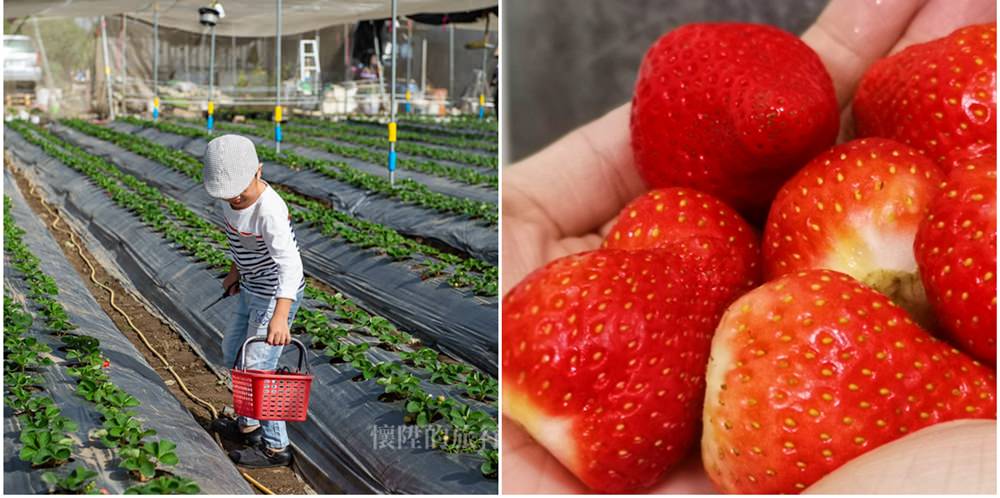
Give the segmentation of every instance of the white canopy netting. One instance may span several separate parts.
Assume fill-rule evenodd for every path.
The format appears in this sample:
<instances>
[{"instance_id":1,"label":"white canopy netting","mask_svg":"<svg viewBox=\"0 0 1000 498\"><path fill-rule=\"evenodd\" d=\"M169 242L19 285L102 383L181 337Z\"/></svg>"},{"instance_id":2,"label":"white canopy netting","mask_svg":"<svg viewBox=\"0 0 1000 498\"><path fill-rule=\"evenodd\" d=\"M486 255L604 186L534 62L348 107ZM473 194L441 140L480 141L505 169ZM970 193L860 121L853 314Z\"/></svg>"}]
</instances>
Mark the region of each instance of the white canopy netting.
<instances>
[{"instance_id":1,"label":"white canopy netting","mask_svg":"<svg viewBox=\"0 0 1000 498\"><path fill-rule=\"evenodd\" d=\"M205 111L211 80L216 108L273 105L275 100L276 28L275 2L222 1L225 15L216 26L216 42L213 62L209 28L198 24L198 8L211 2L165 1L157 2L77 0L29 2L16 0L5 2L8 29L16 25L19 33L38 37L41 45L65 48L69 43L58 40L68 30L55 28L57 23L75 17L77 26L86 26L89 67L85 78L59 60L62 50L47 50L54 71L68 72L56 80L73 80L73 88L63 84L64 96L71 99L86 90L86 106L104 115L107 111L108 78L104 77L104 47L99 14L104 13L113 104L117 111L143 111L151 105L155 85L163 107ZM377 2L282 0L281 102L288 106L327 112L376 112L387 109L391 58L388 0ZM487 85L496 78L497 1L399 0L399 21L396 88L401 97L408 88L418 111L435 115L453 107L474 113L480 92L491 102L496 92ZM303 70L303 51L317 51L315 70ZM386 17L380 20L354 22L366 16ZM32 22L16 22L19 15L32 16ZM477 11L455 10L470 7L488 7ZM35 18L42 31L31 30ZM319 7L337 12L317 13ZM306 47L303 42L316 42L314 47ZM154 37L154 7L157 26Z\"/></svg>"},{"instance_id":2,"label":"white canopy netting","mask_svg":"<svg viewBox=\"0 0 1000 498\"><path fill-rule=\"evenodd\" d=\"M197 16L198 9L213 2L206 0L5 0L4 5L5 17L39 16L44 17L84 17L125 14L152 23L156 11L161 26L199 33L203 31ZM282 32L287 35L305 33L330 26L391 17L389 0L282 0ZM256 37L275 30L275 1L229 0L224 2L225 19L215 28L218 36ZM398 0L398 15L405 16L415 14L471 11L498 6L498 0Z\"/></svg>"}]
</instances>

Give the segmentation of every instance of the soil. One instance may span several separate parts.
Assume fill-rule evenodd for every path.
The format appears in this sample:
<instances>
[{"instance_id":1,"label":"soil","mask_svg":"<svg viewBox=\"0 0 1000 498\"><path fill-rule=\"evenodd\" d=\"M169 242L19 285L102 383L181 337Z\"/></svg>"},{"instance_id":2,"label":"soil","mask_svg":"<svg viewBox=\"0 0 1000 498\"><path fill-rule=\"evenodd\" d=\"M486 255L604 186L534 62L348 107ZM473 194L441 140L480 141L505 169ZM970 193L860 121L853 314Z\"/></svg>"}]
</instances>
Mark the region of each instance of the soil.
<instances>
[{"instance_id":1,"label":"soil","mask_svg":"<svg viewBox=\"0 0 1000 498\"><path fill-rule=\"evenodd\" d=\"M232 395L225 385L184 340L182 336L152 313L105 270L89 252L86 247L82 247L83 252L96 269L95 278L115 291L115 304L126 312L136 326L156 349L169 360L189 391L211 404L221 413L222 407L231 404ZM208 409L185 395L163 363L149 350L120 313L111 306L109 293L91 281L89 268L80 256L65 229L66 225L63 221L53 228L54 219L40 202L39 192L33 192L31 184L17 170L10 168L29 205L59 244L64 254L77 271L91 293L118 328L136 347L164 381L170 391L207 432L213 416ZM316 494L289 466L273 469L239 469L277 494ZM238 448L237 444L222 439L224 448L228 450Z\"/></svg>"}]
</instances>

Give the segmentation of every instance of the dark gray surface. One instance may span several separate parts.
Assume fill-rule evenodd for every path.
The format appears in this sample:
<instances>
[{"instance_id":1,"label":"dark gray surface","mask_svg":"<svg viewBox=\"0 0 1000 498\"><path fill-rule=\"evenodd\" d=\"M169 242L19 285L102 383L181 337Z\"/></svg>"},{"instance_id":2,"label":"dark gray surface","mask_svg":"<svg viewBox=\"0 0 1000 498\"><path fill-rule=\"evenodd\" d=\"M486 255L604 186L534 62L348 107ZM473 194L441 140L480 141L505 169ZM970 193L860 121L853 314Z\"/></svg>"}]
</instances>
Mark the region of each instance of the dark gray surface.
<instances>
[{"instance_id":1,"label":"dark gray surface","mask_svg":"<svg viewBox=\"0 0 1000 498\"><path fill-rule=\"evenodd\" d=\"M503 5L503 79L504 162L509 164L531 154L575 128L630 100L638 68L646 49L660 36L683 24L712 21L737 21L772 24L799 35L811 24L828 0L721 0L703 1L681 0L504 0Z\"/></svg>"},{"instance_id":2,"label":"dark gray surface","mask_svg":"<svg viewBox=\"0 0 1000 498\"><path fill-rule=\"evenodd\" d=\"M177 475L193 479L205 494L253 494L253 491L212 438L169 391L159 376L104 312L59 248L57 243L27 205L15 183L4 170L4 190L12 201L12 214L18 226L25 230L24 241L41 260L41 270L56 280L59 290L58 300L78 327L73 333L98 338L102 353L111 362L108 371L111 381L142 402L135 410L145 426L158 432L146 441L168 439L178 444L176 452L181 462L169 469ZM88 431L101 428L101 416L94 405L75 394L76 381L67 374L65 354L56 351L63 343L46 332L43 320L36 316L29 333L53 349L54 364L42 369L46 391L65 415L79 423L79 430L71 436L81 443L73 448L74 462L55 470L60 475L78 464L99 472L95 482L115 495L135 484L119 466L118 452L108 449L88 436ZM5 405L4 442L4 493L45 493L48 487L40 481L42 471L33 469L16 457L21 446L16 420ZM22 277L8 270L4 272L4 283L13 299L24 304L27 293Z\"/></svg>"}]
</instances>

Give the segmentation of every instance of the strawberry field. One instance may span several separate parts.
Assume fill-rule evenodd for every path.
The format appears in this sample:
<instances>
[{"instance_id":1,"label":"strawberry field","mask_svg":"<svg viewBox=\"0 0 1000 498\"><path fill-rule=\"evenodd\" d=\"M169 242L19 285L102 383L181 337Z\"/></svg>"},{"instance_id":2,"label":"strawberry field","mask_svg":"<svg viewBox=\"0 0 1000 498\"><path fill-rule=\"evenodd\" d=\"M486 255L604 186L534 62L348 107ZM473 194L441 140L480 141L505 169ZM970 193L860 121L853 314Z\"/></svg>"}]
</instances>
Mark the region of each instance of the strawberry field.
<instances>
[{"instance_id":1,"label":"strawberry field","mask_svg":"<svg viewBox=\"0 0 1000 498\"><path fill-rule=\"evenodd\" d=\"M329 492L495 493L497 464L497 175L495 129L420 123L405 127L396 185L390 186L384 171L385 154L375 125L358 121L326 122L310 121L290 126L280 155L272 147L269 124L251 121L243 124L216 124L219 131L240 133L257 141L265 179L288 204L307 275L306 298L295 320L293 334L309 346L307 359L314 376L308 421L288 424L297 471L315 490ZM228 370L221 363L221 336L234 310L235 299L201 310L219 294L219 280L229 266L220 212L201 186L201 158L210 137L196 122L123 118L105 125L70 118L44 127L13 121L5 130L8 151L18 170L79 231L89 250L118 274L221 376ZM143 435L149 420L140 412L125 419L105 410L105 423L137 431L126 454L110 458L148 472L150 463L156 478L142 484L208 490L195 476L170 469L173 442L180 457L184 443ZM102 478L68 468L42 481L81 489ZM29 377L49 351L26 339L16 359L31 366L16 373ZM67 351L67 361L99 358L95 345L82 338L86 351ZM224 467L236 471L205 431L199 433ZM62 445L71 426L55 421L51 440ZM115 441L83 437L84 441L110 451ZM37 378L8 379L7 385L35 386ZM45 311L48 300L35 307L20 301L24 309ZM230 488L217 493L245 493L247 488ZM21 408L17 413L28 420L35 414ZM28 481L42 473L25 468ZM63 445L51 450L65 456Z\"/></svg>"}]
</instances>

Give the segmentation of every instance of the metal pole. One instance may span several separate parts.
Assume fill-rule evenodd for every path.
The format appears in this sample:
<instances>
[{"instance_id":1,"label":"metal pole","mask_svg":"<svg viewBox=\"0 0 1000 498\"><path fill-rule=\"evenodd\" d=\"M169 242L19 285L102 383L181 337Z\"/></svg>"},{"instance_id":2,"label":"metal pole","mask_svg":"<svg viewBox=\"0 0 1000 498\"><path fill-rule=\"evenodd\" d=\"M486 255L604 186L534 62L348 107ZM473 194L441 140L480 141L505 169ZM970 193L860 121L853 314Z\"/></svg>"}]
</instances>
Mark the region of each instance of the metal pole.
<instances>
[{"instance_id":1,"label":"metal pole","mask_svg":"<svg viewBox=\"0 0 1000 498\"><path fill-rule=\"evenodd\" d=\"M350 79L351 73L351 68L349 50L349 44L350 38L349 31L349 27L346 23L343 30L344 32L344 64L345 68L344 75L344 80L346 81Z\"/></svg>"},{"instance_id":2,"label":"metal pole","mask_svg":"<svg viewBox=\"0 0 1000 498\"><path fill-rule=\"evenodd\" d=\"M320 32L317 28L314 33L314 41L315 39L314 50L315 71L314 78L314 90L317 97L317 102L321 101L323 92L322 85L322 76L320 68L321 65L319 57L320 36Z\"/></svg>"},{"instance_id":3,"label":"metal pole","mask_svg":"<svg viewBox=\"0 0 1000 498\"><path fill-rule=\"evenodd\" d=\"M408 27L408 31L407 44L409 48L409 55L407 59L406 76L406 80L407 88L409 88L409 83L411 80L412 69L413 51L412 35L413 31L412 26L412 21L408 19L407 23Z\"/></svg>"},{"instance_id":4,"label":"metal pole","mask_svg":"<svg viewBox=\"0 0 1000 498\"><path fill-rule=\"evenodd\" d=\"M426 86L427 54L427 40L425 36L422 40L422 53L421 86L421 91L426 97Z\"/></svg>"},{"instance_id":5,"label":"metal pole","mask_svg":"<svg viewBox=\"0 0 1000 498\"><path fill-rule=\"evenodd\" d=\"M411 74L413 55L412 32L412 20L407 20L407 24L408 34L407 39L408 55L406 63L405 94L405 113L408 114L412 113L411 94L410 84L411 80Z\"/></svg>"},{"instance_id":6,"label":"metal pole","mask_svg":"<svg viewBox=\"0 0 1000 498\"><path fill-rule=\"evenodd\" d=\"M123 95L128 96L127 80L128 76L127 69L128 64L127 55L127 17L123 12L122 17L122 35L121 48L122 58L123 80Z\"/></svg>"},{"instance_id":7,"label":"metal pole","mask_svg":"<svg viewBox=\"0 0 1000 498\"><path fill-rule=\"evenodd\" d=\"M390 181L390 186L394 187L396 163L396 152L395 148L396 136L396 83L397 39L397 0L391 0L391 7L392 47L391 93L389 135L390 149L388 159L388 166Z\"/></svg>"},{"instance_id":8,"label":"metal pole","mask_svg":"<svg viewBox=\"0 0 1000 498\"><path fill-rule=\"evenodd\" d=\"M190 46L185 39L184 52L184 58L185 76L187 81L191 81L190 70L190 64L189 60L190 54L189 55L190 50Z\"/></svg>"},{"instance_id":9,"label":"metal pole","mask_svg":"<svg viewBox=\"0 0 1000 498\"><path fill-rule=\"evenodd\" d=\"M281 132L281 119L282 115L281 104L281 39L282 17L282 0L276 0L276 66L275 70L276 74L275 87L276 88L275 109L274 117L275 121L275 142L276 152L280 154Z\"/></svg>"},{"instance_id":10,"label":"metal pole","mask_svg":"<svg viewBox=\"0 0 1000 498\"><path fill-rule=\"evenodd\" d=\"M213 129L214 119L214 72L215 50L216 32L214 24L211 28L211 43L209 69L209 81L208 110L207 130L211 133Z\"/></svg>"},{"instance_id":11,"label":"metal pole","mask_svg":"<svg viewBox=\"0 0 1000 498\"><path fill-rule=\"evenodd\" d=\"M236 52L235 35L231 35L231 47L230 58L232 77L232 85L234 89L237 85L237 76L236 65L237 67L236 58Z\"/></svg>"},{"instance_id":12,"label":"metal pole","mask_svg":"<svg viewBox=\"0 0 1000 498\"><path fill-rule=\"evenodd\" d=\"M380 106L384 102L385 94L385 88L383 72L383 68L381 62L381 46L380 48L377 34L373 34L373 40L375 48L376 60L376 70L378 74L380 97Z\"/></svg>"},{"instance_id":13,"label":"metal pole","mask_svg":"<svg viewBox=\"0 0 1000 498\"><path fill-rule=\"evenodd\" d=\"M351 60L349 48L350 44L350 38L349 27L346 23L344 26L344 80L347 81L351 79ZM348 110L348 103L345 89L343 103L344 101L344 113L346 114Z\"/></svg>"},{"instance_id":14,"label":"metal pole","mask_svg":"<svg viewBox=\"0 0 1000 498\"><path fill-rule=\"evenodd\" d=\"M104 64L104 69L106 78L107 92L107 99L109 111L109 116L110 120L114 120L115 116L113 104L111 73L107 35L105 17L101 15L100 20L101 24L102 40Z\"/></svg>"},{"instance_id":15,"label":"metal pole","mask_svg":"<svg viewBox=\"0 0 1000 498\"><path fill-rule=\"evenodd\" d=\"M153 72L153 118L155 122L158 118L159 114L158 80L159 50L158 25L158 3L154 8L154 27Z\"/></svg>"},{"instance_id":16,"label":"metal pole","mask_svg":"<svg viewBox=\"0 0 1000 498\"><path fill-rule=\"evenodd\" d=\"M43 64L44 75L46 84L50 89L55 88L53 83L43 39L40 33L36 17L32 16L31 19L33 26L35 35L39 48Z\"/></svg>"},{"instance_id":17,"label":"metal pole","mask_svg":"<svg viewBox=\"0 0 1000 498\"><path fill-rule=\"evenodd\" d=\"M449 24L449 100L454 101L455 97L454 88L454 67L455 63L454 42L455 29L453 24Z\"/></svg>"},{"instance_id":18,"label":"metal pole","mask_svg":"<svg viewBox=\"0 0 1000 498\"><path fill-rule=\"evenodd\" d=\"M489 80L487 72L487 62L489 50L489 32L487 31L484 35L484 40L482 64L482 81L481 92L479 96L479 118L482 119L485 117L485 96L488 95L489 87ZM487 23L487 30L488 28L488 21Z\"/></svg>"}]
</instances>

